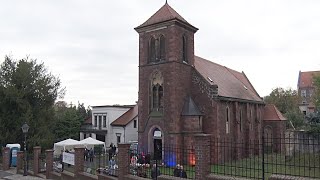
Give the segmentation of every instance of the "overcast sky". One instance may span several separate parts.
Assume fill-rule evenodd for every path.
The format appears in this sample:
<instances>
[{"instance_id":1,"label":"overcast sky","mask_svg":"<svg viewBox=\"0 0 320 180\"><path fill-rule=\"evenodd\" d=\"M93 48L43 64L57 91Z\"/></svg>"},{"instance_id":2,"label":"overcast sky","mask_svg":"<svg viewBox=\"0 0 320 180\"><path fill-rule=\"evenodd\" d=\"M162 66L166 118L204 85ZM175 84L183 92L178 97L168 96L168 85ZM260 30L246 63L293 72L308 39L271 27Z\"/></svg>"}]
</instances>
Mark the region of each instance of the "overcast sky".
<instances>
[{"instance_id":1,"label":"overcast sky","mask_svg":"<svg viewBox=\"0 0 320 180\"><path fill-rule=\"evenodd\" d=\"M166 0L30 0L26 1L10 0L0 0L0 60L2 64L5 55L10 55L15 59L19 59L29 56L45 63L50 72L59 77L67 90L64 101L75 104L79 101L87 106L121 104L134 104L138 97L138 35L133 28L143 23L164 4ZM276 87L296 88L299 70L304 71L320 70L320 0L314 0L180 0L168 0L169 5L173 8L190 23L199 29L195 36L195 54L199 56L238 71L243 70L261 97L267 95Z\"/></svg>"}]
</instances>

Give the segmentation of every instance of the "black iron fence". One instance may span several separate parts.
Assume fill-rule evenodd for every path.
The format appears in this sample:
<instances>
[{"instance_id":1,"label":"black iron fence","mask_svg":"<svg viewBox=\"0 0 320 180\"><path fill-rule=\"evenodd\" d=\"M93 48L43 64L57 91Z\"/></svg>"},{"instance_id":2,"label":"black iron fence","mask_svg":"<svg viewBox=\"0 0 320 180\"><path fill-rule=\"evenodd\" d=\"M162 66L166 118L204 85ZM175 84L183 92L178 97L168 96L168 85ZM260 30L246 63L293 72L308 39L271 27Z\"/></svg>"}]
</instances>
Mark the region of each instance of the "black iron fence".
<instances>
[{"instance_id":1,"label":"black iron fence","mask_svg":"<svg viewBox=\"0 0 320 180\"><path fill-rule=\"evenodd\" d=\"M39 172L42 173L46 172L46 155L43 151L39 156Z\"/></svg>"},{"instance_id":2,"label":"black iron fence","mask_svg":"<svg viewBox=\"0 0 320 180\"><path fill-rule=\"evenodd\" d=\"M183 178L194 179L195 175L195 154L194 147L187 147L168 145L164 147L159 147L155 146L153 152L145 151L142 149L138 149L130 150L129 155L130 153L129 171L131 175L152 179L156 179L160 175L165 175Z\"/></svg>"},{"instance_id":3,"label":"black iron fence","mask_svg":"<svg viewBox=\"0 0 320 180\"><path fill-rule=\"evenodd\" d=\"M90 155L84 155L84 161L85 159L84 166L84 172L85 172L96 175L97 174L101 174L118 177L118 157L116 153L115 152L111 153L108 152L108 150L105 151L95 151L93 156L91 158Z\"/></svg>"},{"instance_id":4,"label":"black iron fence","mask_svg":"<svg viewBox=\"0 0 320 180\"><path fill-rule=\"evenodd\" d=\"M290 134L284 138L277 138L263 137L260 141L240 140L237 141L221 139L216 139L211 146L211 162L212 160L211 172L215 174L227 175L237 177L243 177L253 179L267 179L272 174L277 174L294 176L316 178L320 178L320 139L319 135L313 136L306 135L302 136L297 136Z\"/></svg>"}]
</instances>

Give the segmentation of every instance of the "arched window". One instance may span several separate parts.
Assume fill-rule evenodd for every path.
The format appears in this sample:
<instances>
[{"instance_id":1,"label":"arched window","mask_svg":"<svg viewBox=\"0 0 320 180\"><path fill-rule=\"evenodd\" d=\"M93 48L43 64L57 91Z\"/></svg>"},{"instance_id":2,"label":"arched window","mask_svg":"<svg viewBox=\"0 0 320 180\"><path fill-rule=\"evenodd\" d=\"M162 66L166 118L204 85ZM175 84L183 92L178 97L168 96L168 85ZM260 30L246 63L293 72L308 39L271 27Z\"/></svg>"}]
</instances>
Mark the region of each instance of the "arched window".
<instances>
[{"instance_id":1,"label":"arched window","mask_svg":"<svg viewBox=\"0 0 320 180\"><path fill-rule=\"evenodd\" d=\"M227 107L226 110L226 134L229 134L230 132L230 116L229 107Z\"/></svg>"},{"instance_id":2,"label":"arched window","mask_svg":"<svg viewBox=\"0 0 320 180\"><path fill-rule=\"evenodd\" d=\"M158 94L159 100L159 108L163 108L163 88L164 87L160 86L159 85L158 92L159 96Z\"/></svg>"},{"instance_id":3,"label":"arched window","mask_svg":"<svg viewBox=\"0 0 320 180\"><path fill-rule=\"evenodd\" d=\"M182 45L183 43L182 52L182 58L183 62L188 62L187 55L187 37L185 36L183 36L183 41Z\"/></svg>"},{"instance_id":4,"label":"arched window","mask_svg":"<svg viewBox=\"0 0 320 180\"><path fill-rule=\"evenodd\" d=\"M250 124L250 130L253 130L254 122L253 111L254 110L250 109L250 122L249 120Z\"/></svg>"},{"instance_id":5,"label":"arched window","mask_svg":"<svg viewBox=\"0 0 320 180\"><path fill-rule=\"evenodd\" d=\"M149 43L148 51L149 53L148 57L148 61L152 63L162 61L166 60L165 59L165 37L162 35L161 35L157 38L151 37Z\"/></svg>"},{"instance_id":6,"label":"arched window","mask_svg":"<svg viewBox=\"0 0 320 180\"><path fill-rule=\"evenodd\" d=\"M151 81L151 91L152 95L151 104L151 111L162 111L164 106L163 93L163 78L159 71L157 71L153 73Z\"/></svg>"},{"instance_id":7,"label":"arched window","mask_svg":"<svg viewBox=\"0 0 320 180\"><path fill-rule=\"evenodd\" d=\"M243 130L243 111L241 108L240 113L240 115L239 122L240 120L239 124L240 132L244 131Z\"/></svg>"},{"instance_id":8,"label":"arched window","mask_svg":"<svg viewBox=\"0 0 320 180\"><path fill-rule=\"evenodd\" d=\"M148 52L149 50L148 57L148 61L151 62L155 62L156 58L156 46L155 48L156 42L154 37L151 37L149 43L149 47Z\"/></svg>"},{"instance_id":9,"label":"arched window","mask_svg":"<svg viewBox=\"0 0 320 180\"><path fill-rule=\"evenodd\" d=\"M157 107L157 100L158 99L157 95L158 97L157 92L157 86L153 86L152 91L153 96L152 97L153 107Z\"/></svg>"},{"instance_id":10,"label":"arched window","mask_svg":"<svg viewBox=\"0 0 320 180\"><path fill-rule=\"evenodd\" d=\"M159 51L159 59L160 61L164 61L165 59L165 39L163 35L161 35L159 39L159 45L160 43L159 48L160 48Z\"/></svg>"}]
</instances>

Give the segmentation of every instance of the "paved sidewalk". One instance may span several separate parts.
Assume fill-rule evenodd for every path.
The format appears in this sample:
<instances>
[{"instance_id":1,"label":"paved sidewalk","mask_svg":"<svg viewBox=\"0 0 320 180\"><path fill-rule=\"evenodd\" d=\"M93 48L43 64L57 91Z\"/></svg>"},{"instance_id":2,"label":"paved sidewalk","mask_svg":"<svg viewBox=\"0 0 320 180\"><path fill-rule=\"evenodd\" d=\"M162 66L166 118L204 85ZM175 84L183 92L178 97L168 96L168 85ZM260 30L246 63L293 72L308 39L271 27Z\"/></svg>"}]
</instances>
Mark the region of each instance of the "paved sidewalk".
<instances>
[{"instance_id":1,"label":"paved sidewalk","mask_svg":"<svg viewBox=\"0 0 320 180\"><path fill-rule=\"evenodd\" d=\"M32 176L28 175L29 176L24 176L21 174L16 174L16 168L10 168L10 170L4 171L0 170L0 179L13 180L44 180L41 178Z\"/></svg>"}]
</instances>

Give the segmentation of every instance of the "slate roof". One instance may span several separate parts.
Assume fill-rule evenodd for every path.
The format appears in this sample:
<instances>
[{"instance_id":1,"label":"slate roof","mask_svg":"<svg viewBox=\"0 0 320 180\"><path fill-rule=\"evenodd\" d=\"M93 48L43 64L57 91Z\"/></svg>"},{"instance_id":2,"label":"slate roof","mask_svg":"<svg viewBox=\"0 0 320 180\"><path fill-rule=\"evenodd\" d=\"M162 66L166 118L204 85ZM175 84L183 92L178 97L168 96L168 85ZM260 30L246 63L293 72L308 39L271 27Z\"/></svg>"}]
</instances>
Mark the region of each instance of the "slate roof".
<instances>
[{"instance_id":1,"label":"slate roof","mask_svg":"<svg viewBox=\"0 0 320 180\"><path fill-rule=\"evenodd\" d=\"M134 118L138 116L138 105L135 105L135 106L131 108L118 118L110 124L113 126L125 126L131 122Z\"/></svg>"},{"instance_id":2,"label":"slate roof","mask_svg":"<svg viewBox=\"0 0 320 180\"><path fill-rule=\"evenodd\" d=\"M263 120L268 121L283 121L287 120L282 114L276 107L275 105L271 104L267 104L264 108L264 115Z\"/></svg>"},{"instance_id":3,"label":"slate roof","mask_svg":"<svg viewBox=\"0 0 320 180\"><path fill-rule=\"evenodd\" d=\"M188 97L185 101L181 115L186 116L199 116L203 115L200 111L196 104L194 102L191 97Z\"/></svg>"},{"instance_id":4,"label":"slate roof","mask_svg":"<svg viewBox=\"0 0 320 180\"><path fill-rule=\"evenodd\" d=\"M195 68L210 84L214 84L218 85L218 96L235 98L253 101L257 101L262 102L261 98L252 85L244 73L244 72L241 73L226 67L199 57L195 56L195 63L194 61ZM210 78L213 82L208 79Z\"/></svg>"},{"instance_id":5,"label":"slate roof","mask_svg":"<svg viewBox=\"0 0 320 180\"><path fill-rule=\"evenodd\" d=\"M191 25L180 15L167 3L164 5L154 14L145 22L136 28L139 28L154 24L162 22L171 20L176 19L182 22Z\"/></svg>"},{"instance_id":6,"label":"slate roof","mask_svg":"<svg viewBox=\"0 0 320 180\"><path fill-rule=\"evenodd\" d=\"M298 83L298 87L300 88L313 87L313 77L316 76L320 76L320 71L311 71L301 72L300 70L299 74Z\"/></svg>"}]
</instances>

